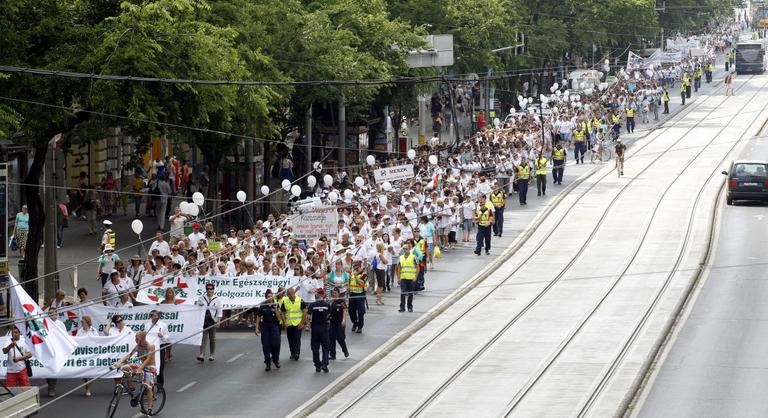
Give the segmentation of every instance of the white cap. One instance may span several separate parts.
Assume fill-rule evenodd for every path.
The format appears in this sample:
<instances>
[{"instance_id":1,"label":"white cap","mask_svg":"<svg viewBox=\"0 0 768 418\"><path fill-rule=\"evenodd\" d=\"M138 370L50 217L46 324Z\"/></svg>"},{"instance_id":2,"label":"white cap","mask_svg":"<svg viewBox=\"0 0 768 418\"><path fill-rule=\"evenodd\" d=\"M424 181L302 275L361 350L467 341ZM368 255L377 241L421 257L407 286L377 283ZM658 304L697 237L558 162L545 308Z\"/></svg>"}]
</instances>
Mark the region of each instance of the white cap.
<instances>
[{"instance_id":1,"label":"white cap","mask_svg":"<svg viewBox=\"0 0 768 418\"><path fill-rule=\"evenodd\" d=\"M103 223L105 225L112 225L112 222L109 220L104 220Z\"/></svg>"}]
</instances>

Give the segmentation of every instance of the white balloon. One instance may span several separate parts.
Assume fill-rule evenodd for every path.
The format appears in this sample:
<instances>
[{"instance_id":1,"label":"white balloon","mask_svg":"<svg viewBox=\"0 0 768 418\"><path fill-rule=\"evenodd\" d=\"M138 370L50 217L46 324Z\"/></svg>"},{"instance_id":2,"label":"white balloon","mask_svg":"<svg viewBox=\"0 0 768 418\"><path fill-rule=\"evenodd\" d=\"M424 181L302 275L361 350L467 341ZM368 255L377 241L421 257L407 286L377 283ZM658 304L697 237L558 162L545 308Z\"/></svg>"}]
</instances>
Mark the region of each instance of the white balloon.
<instances>
[{"instance_id":1,"label":"white balloon","mask_svg":"<svg viewBox=\"0 0 768 418\"><path fill-rule=\"evenodd\" d=\"M335 203L338 199L338 195L335 191L331 191L327 196L327 198L332 202L330 203Z\"/></svg>"},{"instance_id":2,"label":"white balloon","mask_svg":"<svg viewBox=\"0 0 768 418\"><path fill-rule=\"evenodd\" d=\"M293 185L290 189L291 194L296 197L300 196L302 191L301 187L297 185Z\"/></svg>"},{"instance_id":3,"label":"white balloon","mask_svg":"<svg viewBox=\"0 0 768 418\"><path fill-rule=\"evenodd\" d=\"M236 193L236 197L237 199L240 203L244 203L247 197L245 192L241 190Z\"/></svg>"},{"instance_id":4,"label":"white balloon","mask_svg":"<svg viewBox=\"0 0 768 418\"><path fill-rule=\"evenodd\" d=\"M195 192L192 196L193 203L199 206L202 206L204 203L204 195L200 192Z\"/></svg>"},{"instance_id":5,"label":"white balloon","mask_svg":"<svg viewBox=\"0 0 768 418\"><path fill-rule=\"evenodd\" d=\"M557 107L553 107L552 109L553 113L558 113L558 109Z\"/></svg>"},{"instance_id":6,"label":"white balloon","mask_svg":"<svg viewBox=\"0 0 768 418\"><path fill-rule=\"evenodd\" d=\"M263 223L263 227L267 229L271 228L270 227L270 222L268 221L266 221Z\"/></svg>"},{"instance_id":7,"label":"white balloon","mask_svg":"<svg viewBox=\"0 0 768 418\"><path fill-rule=\"evenodd\" d=\"M310 188L314 188L316 185L317 180L316 179L314 176L310 175L307 179L307 183Z\"/></svg>"},{"instance_id":8,"label":"white balloon","mask_svg":"<svg viewBox=\"0 0 768 418\"><path fill-rule=\"evenodd\" d=\"M320 171L322 170L322 165L319 161L315 161L313 164L313 169L319 172Z\"/></svg>"},{"instance_id":9,"label":"white balloon","mask_svg":"<svg viewBox=\"0 0 768 418\"><path fill-rule=\"evenodd\" d=\"M563 94L562 91L558 90L554 93L559 97Z\"/></svg>"},{"instance_id":10,"label":"white balloon","mask_svg":"<svg viewBox=\"0 0 768 418\"><path fill-rule=\"evenodd\" d=\"M380 195L378 199L380 204L383 206L386 206L388 202L388 199L386 195Z\"/></svg>"},{"instance_id":11,"label":"white balloon","mask_svg":"<svg viewBox=\"0 0 768 418\"><path fill-rule=\"evenodd\" d=\"M390 182L386 181L383 183L382 184L382 188L385 192L389 192L392 188L392 186Z\"/></svg>"},{"instance_id":12,"label":"white balloon","mask_svg":"<svg viewBox=\"0 0 768 418\"><path fill-rule=\"evenodd\" d=\"M261 188L261 193L264 195L268 195L270 192L270 190L268 186L267 185L263 185Z\"/></svg>"},{"instance_id":13,"label":"white balloon","mask_svg":"<svg viewBox=\"0 0 768 418\"><path fill-rule=\"evenodd\" d=\"M606 65L610 65L610 63L609 59L605 59L604 64Z\"/></svg>"},{"instance_id":14,"label":"white balloon","mask_svg":"<svg viewBox=\"0 0 768 418\"><path fill-rule=\"evenodd\" d=\"M348 201L352 199L354 196L354 192L353 194L352 190L347 189L343 191L344 195L344 199Z\"/></svg>"},{"instance_id":15,"label":"white balloon","mask_svg":"<svg viewBox=\"0 0 768 418\"><path fill-rule=\"evenodd\" d=\"M368 165L374 165L376 161L375 157L373 155L369 155L366 157L366 161Z\"/></svg>"},{"instance_id":16,"label":"white balloon","mask_svg":"<svg viewBox=\"0 0 768 418\"><path fill-rule=\"evenodd\" d=\"M363 187L365 183L363 178L358 176L358 177L355 178L354 183L356 186L361 188Z\"/></svg>"},{"instance_id":17,"label":"white balloon","mask_svg":"<svg viewBox=\"0 0 768 418\"><path fill-rule=\"evenodd\" d=\"M428 159L429 163L433 165L437 165L438 161L438 157L434 155L430 155Z\"/></svg>"},{"instance_id":18,"label":"white balloon","mask_svg":"<svg viewBox=\"0 0 768 418\"><path fill-rule=\"evenodd\" d=\"M523 102L524 99L522 95L518 95L518 102Z\"/></svg>"},{"instance_id":19,"label":"white balloon","mask_svg":"<svg viewBox=\"0 0 768 418\"><path fill-rule=\"evenodd\" d=\"M555 90L559 89L560 85L558 83L554 83L553 87Z\"/></svg>"},{"instance_id":20,"label":"white balloon","mask_svg":"<svg viewBox=\"0 0 768 418\"><path fill-rule=\"evenodd\" d=\"M191 206L195 206L194 204L190 204L189 202L184 201L179 204L179 207L182 213L185 214L190 214L191 208Z\"/></svg>"},{"instance_id":21,"label":"white balloon","mask_svg":"<svg viewBox=\"0 0 768 418\"><path fill-rule=\"evenodd\" d=\"M413 149L409 149L407 152L407 157L411 160L413 160L416 156L416 151Z\"/></svg>"},{"instance_id":22,"label":"white balloon","mask_svg":"<svg viewBox=\"0 0 768 418\"><path fill-rule=\"evenodd\" d=\"M333 178L330 174L326 174L323 178L324 186L327 187L331 187L333 183Z\"/></svg>"},{"instance_id":23,"label":"white balloon","mask_svg":"<svg viewBox=\"0 0 768 418\"><path fill-rule=\"evenodd\" d=\"M190 205L188 206L189 214L195 217L199 214L199 207L196 205Z\"/></svg>"},{"instance_id":24,"label":"white balloon","mask_svg":"<svg viewBox=\"0 0 768 418\"><path fill-rule=\"evenodd\" d=\"M140 219L136 219L132 221L131 226L132 229L134 233L139 234L143 231L143 223Z\"/></svg>"},{"instance_id":25,"label":"white balloon","mask_svg":"<svg viewBox=\"0 0 768 418\"><path fill-rule=\"evenodd\" d=\"M286 179L285 179L281 182L281 186L285 191L289 191L291 186L291 184L290 180Z\"/></svg>"},{"instance_id":26,"label":"white balloon","mask_svg":"<svg viewBox=\"0 0 768 418\"><path fill-rule=\"evenodd\" d=\"M550 92L554 93L557 90L555 86L554 85L550 87Z\"/></svg>"}]
</instances>

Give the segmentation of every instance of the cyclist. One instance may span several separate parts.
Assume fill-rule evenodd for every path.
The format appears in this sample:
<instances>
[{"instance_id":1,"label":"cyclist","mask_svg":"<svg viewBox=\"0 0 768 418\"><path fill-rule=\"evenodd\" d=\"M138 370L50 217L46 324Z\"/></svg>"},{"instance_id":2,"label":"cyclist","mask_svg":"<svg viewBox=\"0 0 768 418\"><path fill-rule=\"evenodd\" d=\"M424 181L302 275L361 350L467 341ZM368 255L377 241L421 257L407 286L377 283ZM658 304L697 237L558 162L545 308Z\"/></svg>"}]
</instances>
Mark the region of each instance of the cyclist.
<instances>
[{"instance_id":1,"label":"cyclist","mask_svg":"<svg viewBox=\"0 0 768 418\"><path fill-rule=\"evenodd\" d=\"M616 145L614 150L616 155L616 166L619 177L623 175L624 159L624 155L626 147L621 141L621 139L617 139Z\"/></svg>"},{"instance_id":2,"label":"cyclist","mask_svg":"<svg viewBox=\"0 0 768 418\"><path fill-rule=\"evenodd\" d=\"M137 364L123 365L121 368L122 372L134 374L142 373L142 385L146 386L147 406L147 415L152 417L153 391L153 387L155 384L157 373L155 359L156 349L154 345L147 340L145 331L136 332L135 340L137 344L131 351L114 365L115 368L119 367L135 354L143 361L138 366Z\"/></svg>"}]
</instances>

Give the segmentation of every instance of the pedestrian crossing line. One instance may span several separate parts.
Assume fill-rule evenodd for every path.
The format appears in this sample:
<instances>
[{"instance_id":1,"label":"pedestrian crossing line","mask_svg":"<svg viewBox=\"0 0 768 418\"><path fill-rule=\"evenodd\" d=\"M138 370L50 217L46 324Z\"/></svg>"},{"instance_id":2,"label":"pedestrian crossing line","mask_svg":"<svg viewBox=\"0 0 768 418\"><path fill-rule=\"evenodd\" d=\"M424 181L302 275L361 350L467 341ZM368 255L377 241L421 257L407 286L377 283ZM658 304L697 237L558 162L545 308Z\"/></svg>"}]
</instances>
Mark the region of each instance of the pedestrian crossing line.
<instances>
[{"instance_id":1,"label":"pedestrian crossing line","mask_svg":"<svg viewBox=\"0 0 768 418\"><path fill-rule=\"evenodd\" d=\"M198 382L194 381L192 381L187 384L183 386L176 391L177 393L181 393L185 391L196 384Z\"/></svg>"},{"instance_id":2,"label":"pedestrian crossing line","mask_svg":"<svg viewBox=\"0 0 768 418\"><path fill-rule=\"evenodd\" d=\"M245 355L244 351L243 353L238 354L226 361L227 363L231 363L235 361Z\"/></svg>"}]
</instances>

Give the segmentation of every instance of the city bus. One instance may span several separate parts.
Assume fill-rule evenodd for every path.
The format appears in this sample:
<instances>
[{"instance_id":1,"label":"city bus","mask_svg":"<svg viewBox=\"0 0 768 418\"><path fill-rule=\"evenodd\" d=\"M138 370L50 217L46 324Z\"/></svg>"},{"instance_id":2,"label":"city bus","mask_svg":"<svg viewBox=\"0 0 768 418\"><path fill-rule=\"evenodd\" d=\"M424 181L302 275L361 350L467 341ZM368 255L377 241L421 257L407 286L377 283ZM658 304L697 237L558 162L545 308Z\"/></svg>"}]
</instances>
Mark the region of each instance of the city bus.
<instances>
[{"instance_id":1,"label":"city bus","mask_svg":"<svg viewBox=\"0 0 768 418\"><path fill-rule=\"evenodd\" d=\"M749 41L739 42L736 46L735 72L739 74L754 73L761 73L765 71L766 64L765 41L763 40L757 40L755 41Z\"/></svg>"}]
</instances>

